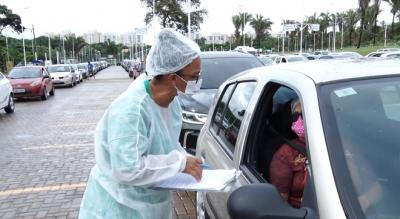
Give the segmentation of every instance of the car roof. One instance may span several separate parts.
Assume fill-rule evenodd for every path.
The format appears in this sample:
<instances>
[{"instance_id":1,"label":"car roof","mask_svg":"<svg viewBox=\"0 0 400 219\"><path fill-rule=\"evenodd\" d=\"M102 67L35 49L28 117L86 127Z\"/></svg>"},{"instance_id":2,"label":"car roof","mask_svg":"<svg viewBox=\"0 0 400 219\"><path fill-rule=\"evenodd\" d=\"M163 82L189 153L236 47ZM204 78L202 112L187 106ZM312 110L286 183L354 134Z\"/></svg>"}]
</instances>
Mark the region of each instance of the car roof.
<instances>
[{"instance_id":1,"label":"car roof","mask_svg":"<svg viewBox=\"0 0 400 219\"><path fill-rule=\"evenodd\" d=\"M201 52L200 55L201 58L212 58L227 57L231 58L238 57L255 57L254 55L247 53L238 52L232 51L220 52L222 51L216 52L211 51L209 52Z\"/></svg>"},{"instance_id":2,"label":"car roof","mask_svg":"<svg viewBox=\"0 0 400 219\"><path fill-rule=\"evenodd\" d=\"M28 66L16 66L12 68L17 68L15 69L19 68L17 69L22 68L44 68L44 66L32 65Z\"/></svg>"},{"instance_id":3,"label":"car roof","mask_svg":"<svg viewBox=\"0 0 400 219\"><path fill-rule=\"evenodd\" d=\"M400 63L398 60L388 59L370 59L364 58L362 59L330 60L322 60L310 62L296 62L283 65L277 65L262 67L247 71L245 74L237 75L240 76L246 76L263 77L267 72L272 73L276 70L287 71L298 73L310 78L317 84L333 81L360 78L379 76L400 75Z\"/></svg>"}]
</instances>

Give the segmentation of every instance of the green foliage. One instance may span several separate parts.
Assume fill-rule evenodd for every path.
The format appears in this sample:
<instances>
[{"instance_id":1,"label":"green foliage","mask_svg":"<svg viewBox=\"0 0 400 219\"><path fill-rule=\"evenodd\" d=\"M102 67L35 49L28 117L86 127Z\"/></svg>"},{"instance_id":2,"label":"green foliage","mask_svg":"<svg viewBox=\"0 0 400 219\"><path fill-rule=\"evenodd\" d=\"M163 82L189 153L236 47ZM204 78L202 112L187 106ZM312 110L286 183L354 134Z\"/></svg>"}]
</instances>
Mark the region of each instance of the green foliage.
<instances>
[{"instance_id":1,"label":"green foliage","mask_svg":"<svg viewBox=\"0 0 400 219\"><path fill-rule=\"evenodd\" d=\"M23 29L24 29L22 25L21 24L21 19L19 15L12 13L12 10L8 9L7 6L3 5L0 4L0 35L4 29L8 27L18 33L22 33Z\"/></svg>"},{"instance_id":2,"label":"green foliage","mask_svg":"<svg viewBox=\"0 0 400 219\"><path fill-rule=\"evenodd\" d=\"M145 16L144 20L146 24L150 24L153 19L153 7L155 13L160 19L160 24L164 27L174 28L183 33L188 33L188 17L186 12L184 9L186 6L186 0L155 0L155 6L153 6L153 0L141 0L141 2L145 4L148 10ZM203 23L204 18L208 13L206 9L200 9L200 0L191 0L192 11L191 12L191 30L192 32L200 30L200 24Z\"/></svg>"}]
</instances>

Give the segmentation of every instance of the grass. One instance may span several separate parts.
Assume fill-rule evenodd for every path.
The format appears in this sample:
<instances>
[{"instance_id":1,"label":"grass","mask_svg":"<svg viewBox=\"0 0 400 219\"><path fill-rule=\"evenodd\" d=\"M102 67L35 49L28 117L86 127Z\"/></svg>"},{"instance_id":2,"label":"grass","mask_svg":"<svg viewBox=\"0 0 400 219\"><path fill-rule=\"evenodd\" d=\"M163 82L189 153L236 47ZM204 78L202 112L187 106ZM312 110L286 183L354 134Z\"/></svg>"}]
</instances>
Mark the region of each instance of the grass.
<instances>
[{"instance_id":1,"label":"grass","mask_svg":"<svg viewBox=\"0 0 400 219\"><path fill-rule=\"evenodd\" d=\"M372 52L374 52L380 49L384 48L383 43L377 43L377 45L375 46L364 46L359 48L353 47L347 47L342 49L344 50L337 49L337 51L348 51L357 52L364 56ZM387 44L386 48L395 48L400 47L394 43L391 44Z\"/></svg>"}]
</instances>

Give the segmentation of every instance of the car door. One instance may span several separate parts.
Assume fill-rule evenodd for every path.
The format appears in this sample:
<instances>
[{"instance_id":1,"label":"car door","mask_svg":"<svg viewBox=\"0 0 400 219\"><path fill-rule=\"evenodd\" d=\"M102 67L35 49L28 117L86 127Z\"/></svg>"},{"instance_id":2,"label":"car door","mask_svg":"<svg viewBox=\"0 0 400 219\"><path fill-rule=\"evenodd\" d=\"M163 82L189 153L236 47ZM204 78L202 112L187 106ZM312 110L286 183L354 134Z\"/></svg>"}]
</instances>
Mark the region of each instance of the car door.
<instances>
[{"instance_id":1,"label":"car door","mask_svg":"<svg viewBox=\"0 0 400 219\"><path fill-rule=\"evenodd\" d=\"M237 141L240 137L242 130L246 128L246 124L241 122L247 117L252 116L247 113L249 103L252 97L257 84L257 82L253 80L249 81L244 81L228 84L219 102L215 108L214 115L210 128L210 131L215 140L215 144L217 153L210 153L205 155L207 162L212 162L211 165L213 168L234 169L232 168L238 169L237 153L241 151L242 142ZM215 218L228 218L228 213L226 207L226 203L230 193L229 191L225 192L207 192L205 196L206 200L210 205L211 210L210 214L214 215ZM239 185L233 185L228 190L232 189Z\"/></svg>"},{"instance_id":2,"label":"car door","mask_svg":"<svg viewBox=\"0 0 400 219\"><path fill-rule=\"evenodd\" d=\"M42 71L43 77L47 76L49 78L44 78L45 83L46 87L48 91L51 91L53 88L52 80L49 73L48 72L45 68L42 68Z\"/></svg>"},{"instance_id":3,"label":"car door","mask_svg":"<svg viewBox=\"0 0 400 219\"><path fill-rule=\"evenodd\" d=\"M8 81L7 81L5 76L1 73L0 74L0 109L4 107L8 104Z\"/></svg>"}]
</instances>

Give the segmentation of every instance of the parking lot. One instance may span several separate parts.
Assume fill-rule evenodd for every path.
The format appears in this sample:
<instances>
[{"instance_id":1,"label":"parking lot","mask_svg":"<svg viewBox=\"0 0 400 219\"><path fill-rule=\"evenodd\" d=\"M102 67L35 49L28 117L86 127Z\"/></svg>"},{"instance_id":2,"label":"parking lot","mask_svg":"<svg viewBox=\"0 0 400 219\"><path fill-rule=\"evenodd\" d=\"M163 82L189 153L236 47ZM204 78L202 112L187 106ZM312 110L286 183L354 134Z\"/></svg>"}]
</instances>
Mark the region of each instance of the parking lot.
<instances>
[{"instance_id":1,"label":"parking lot","mask_svg":"<svg viewBox=\"0 0 400 219\"><path fill-rule=\"evenodd\" d=\"M73 88L57 88L54 97L50 97L46 102L38 99L17 101L15 112L11 114L0 113L0 218L77 218L81 199L84 191L91 167L94 165L94 131L96 124L109 104L122 92L126 89L132 80L122 68L113 66L99 72L94 80L87 80ZM195 194L186 192L174 192L174 210L176 218L195 218Z\"/></svg>"}]
</instances>

